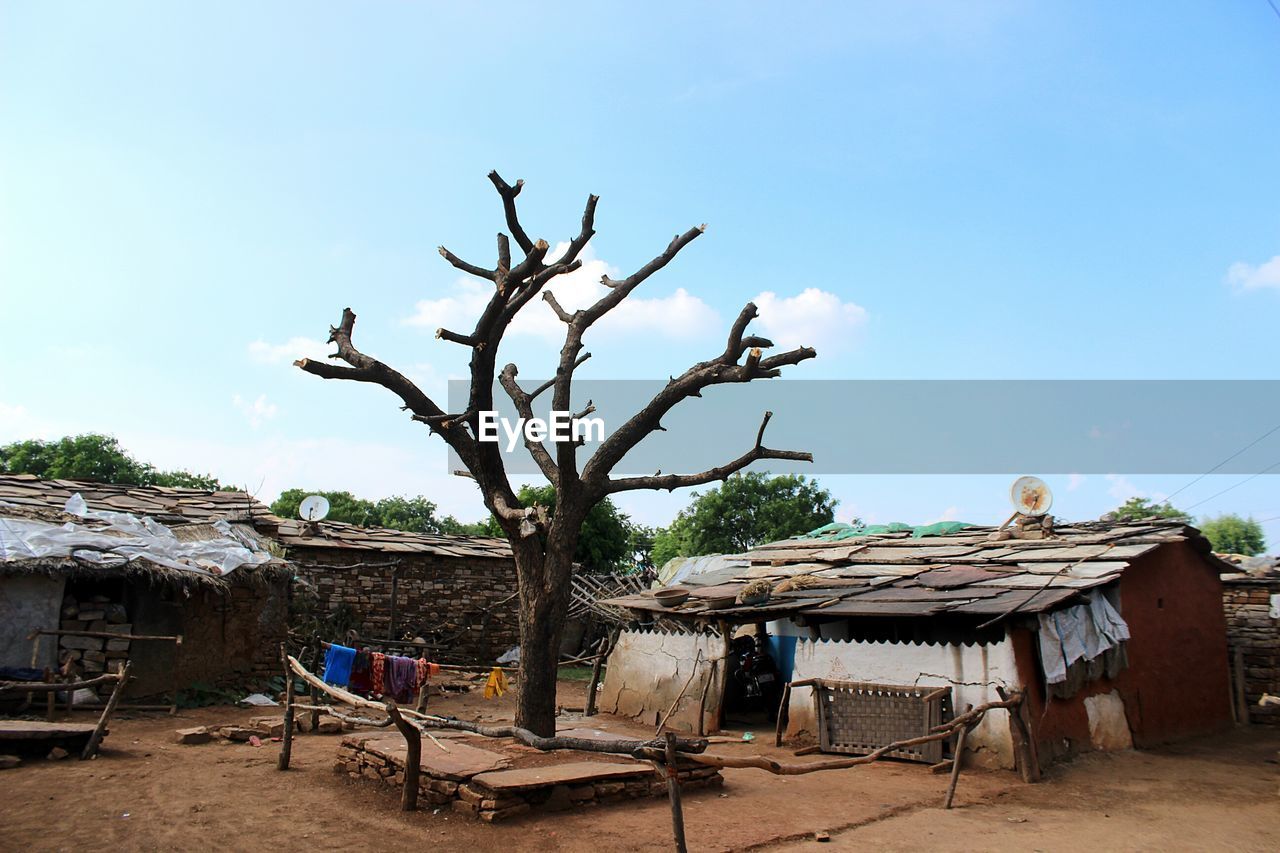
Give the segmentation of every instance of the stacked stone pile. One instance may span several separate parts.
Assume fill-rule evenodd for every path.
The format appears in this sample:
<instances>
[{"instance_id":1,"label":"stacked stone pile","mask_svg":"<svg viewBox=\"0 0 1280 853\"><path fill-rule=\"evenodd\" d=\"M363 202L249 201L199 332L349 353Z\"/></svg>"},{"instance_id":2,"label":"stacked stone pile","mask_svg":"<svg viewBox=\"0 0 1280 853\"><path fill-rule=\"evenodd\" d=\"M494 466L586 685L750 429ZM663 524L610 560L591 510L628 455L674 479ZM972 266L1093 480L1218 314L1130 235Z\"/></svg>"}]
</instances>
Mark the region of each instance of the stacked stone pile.
<instances>
[{"instance_id":1,"label":"stacked stone pile","mask_svg":"<svg viewBox=\"0 0 1280 853\"><path fill-rule=\"evenodd\" d=\"M73 595L66 595L61 611L60 630L129 634L133 631L124 606L104 595L96 595L78 599ZM59 637L59 660L72 659L86 677L93 677L108 671L117 671L129 657L131 640L81 636L68 634ZM107 697L115 686L109 683L98 686L100 696Z\"/></svg>"}]
</instances>

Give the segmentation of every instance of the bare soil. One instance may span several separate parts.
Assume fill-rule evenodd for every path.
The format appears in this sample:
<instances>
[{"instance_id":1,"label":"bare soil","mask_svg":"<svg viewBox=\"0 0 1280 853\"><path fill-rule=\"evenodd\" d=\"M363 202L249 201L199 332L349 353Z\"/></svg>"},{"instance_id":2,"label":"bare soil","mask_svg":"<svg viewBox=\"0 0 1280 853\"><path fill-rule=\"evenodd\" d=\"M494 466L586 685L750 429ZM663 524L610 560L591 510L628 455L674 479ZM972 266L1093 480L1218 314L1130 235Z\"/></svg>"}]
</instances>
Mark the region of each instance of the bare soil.
<instances>
[{"instance_id":1,"label":"bare soil","mask_svg":"<svg viewBox=\"0 0 1280 853\"><path fill-rule=\"evenodd\" d=\"M629 801L569 812L531 815L505 824L483 824L445 810L401 813L396 789L333 772L338 735L301 735L294 742L293 769L276 771L278 743L181 746L172 741L175 728L244 722L264 711L222 707L164 715L124 717L113 723L100 758L90 762L33 760L16 769L0 771L0 849L30 851L86 849L153 850L337 850L346 848L534 851L671 850L670 812L665 799ZM830 832L828 848L905 850L938 847L990 850L1280 850L1280 733L1254 729L1152 751L1089 756L1051 769L1043 785L1025 786L1010 772L965 771L953 810L940 810L947 779L917 764L887 762L841 771L780 778L758 770L726 770L724 789L688 792L684 805L690 850L815 849L814 832ZM431 709L469 719L510 720L511 695L488 703L477 692L434 701ZM773 749L771 733L762 731L753 743L714 743L711 751L767 754L797 762L788 749ZM652 733L628 721L601 717L567 723L633 735ZM562 683L561 703L582 707L582 684Z\"/></svg>"}]
</instances>

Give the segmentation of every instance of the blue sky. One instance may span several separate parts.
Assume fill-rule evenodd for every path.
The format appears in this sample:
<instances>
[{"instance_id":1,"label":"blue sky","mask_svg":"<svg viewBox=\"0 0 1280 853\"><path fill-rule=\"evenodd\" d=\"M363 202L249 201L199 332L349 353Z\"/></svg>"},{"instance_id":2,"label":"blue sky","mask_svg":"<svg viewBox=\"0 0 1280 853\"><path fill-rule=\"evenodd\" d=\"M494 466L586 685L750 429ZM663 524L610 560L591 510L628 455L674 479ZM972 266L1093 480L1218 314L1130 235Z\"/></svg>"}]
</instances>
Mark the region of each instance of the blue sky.
<instances>
[{"instance_id":1,"label":"blue sky","mask_svg":"<svg viewBox=\"0 0 1280 853\"><path fill-rule=\"evenodd\" d=\"M357 342L435 389L466 368L459 348L433 340L433 330L465 316L476 295L436 253L437 244L487 264L502 215L486 172L526 179L522 215L530 232L554 242L573 235L588 191L602 195L588 270L565 288L585 298L601 270L631 271L688 226L707 221L709 232L643 288L629 312L589 344L592 378L661 378L717 351L728 323L748 298L762 304L761 332L818 346L820 357L789 374L798 378L1276 378L1276 328L1280 313L1279 19L1263 0L1216 3L645 4L276 4L0 3L0 298L10 355L0 363L0 439L109 430L143 459L215 473L270 497L285 487L348 488L360 494L424 493L461 518L479 517L482 505L468 482L446 476L442 448L376 389L322 382L289 366L295 356L321 354L328 327L346 304L358 312ZM824 477L849 513L881 520L1004 520L1008 477ZM1200 471L1162 477L1048 475L1065 518L1093 518L1130 494L1169 495ZM1270 474L1195 507L1197 514L1234 511L1265 518L1273 549L1280 539L1280 496ZM532 377L551 364L553 317L541 304L504 353ZM630 496L623 505L644 522L665 523L687 496ZM1188 507L1244 478L1212 475L1176 495ZM1280 460L1279 433L1250 450L1260 469Z\"/></svg>"}]
</instances>

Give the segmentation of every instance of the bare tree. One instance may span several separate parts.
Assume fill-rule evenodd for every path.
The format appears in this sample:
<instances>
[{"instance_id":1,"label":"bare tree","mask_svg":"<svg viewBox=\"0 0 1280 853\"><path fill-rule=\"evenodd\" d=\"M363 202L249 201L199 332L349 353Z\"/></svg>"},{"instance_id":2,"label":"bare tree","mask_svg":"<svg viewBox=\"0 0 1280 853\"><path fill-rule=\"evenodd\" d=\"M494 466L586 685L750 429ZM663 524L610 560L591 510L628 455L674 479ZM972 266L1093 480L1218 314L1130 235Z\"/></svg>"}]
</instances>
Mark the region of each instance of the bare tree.
<instances>
[{"instance_id":1,"label":"bare tree","mask_svg":"<svg viewBox=\"0 0 1280 853\"><path fill-rule=\"evenodd\" d=\"M500 195L510 236L498 233L496 265L490 269L464 261L442 246L438 252L457 269L492 283L493 294L469 334L439 328L436 337L470 349L470 390L465 412L447 413L400 372L358 350L352 340L356 316L348 307L329 337L341 365L303 358L294 364L315 376L379 384L397 395L410 415L445 440L466 466L510 542L518 575L522 661L516 724L543 736L553 736L558 649L568 602L573 559L584 517L595 504L611 494L638 489L675 489L719 481L761 459L813 461L810 453L769 449L762 442L771 413L765 413L753 446L729 463L697 473L612 478L611 472L630 450L660 426L663 416L680 402L710 386L779 376L782 368L816 356L807 346L764 358L771 341L745 333L758 308L748 303L731 326L724 351L673 378L651 401L607 436L581 468L577 456L580 441L525 442L528 452L558 495L553 516L543 507L522 505L510 484L498 443L478 440L479 414L494 410L495 378L523 418L533 418L533 401L550 390L552 411L572 413L574 373L591 355L583 351L583 338L588 330L704 231L701 225L676 236L665 250L624 280L601 279L609 291L591 306L569 313L545 287L551 280L581 267L579 256L593 235L598 196L589 195L579 230L562 256L547 262L548 242L530 239L518 217L516 203L524 182L509 185L494 171L488 176ZM498 349L511 322L539 293L567 329L554 378L527 392L517 382L516 364L496 371ZM524 256L513 263L511 238Z\"/></svg>"}]
</instances>

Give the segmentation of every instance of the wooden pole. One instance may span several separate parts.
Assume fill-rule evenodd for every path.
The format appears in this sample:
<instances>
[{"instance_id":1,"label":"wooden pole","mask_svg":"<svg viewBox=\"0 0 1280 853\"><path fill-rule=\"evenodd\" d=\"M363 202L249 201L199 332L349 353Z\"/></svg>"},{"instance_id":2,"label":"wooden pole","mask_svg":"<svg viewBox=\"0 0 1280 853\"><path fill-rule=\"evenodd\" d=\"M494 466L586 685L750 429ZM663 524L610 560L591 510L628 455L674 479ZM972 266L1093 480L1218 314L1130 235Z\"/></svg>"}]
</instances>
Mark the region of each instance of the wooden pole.
<instances>
[{"instance_id":1,"label":"wooden pole","mask_svg":"<svg viewBox=\"0 0 1280 853\"><path fill-rule=\"evenodd\" d=\"M48 691L46 698L46 717L47 721L52 722L55 716L55 709L56 695L55 691ZM43 678L46 683L53 683L53 678L52 670L48 667L45 667L43 671Z\"/></svg>"},{"instance_id":2,"label":"wooden pole","mask_svg":"<svg viewBox=\"0 0 1280 853\"><path fill-rule=\"evenodd\" d=\"M596 714L597 700L597 693L600 679L604 653L596 657L592 667L592 671L589 683L584 712L584 716L593 716Z\"/></svg>"},{"instance_id":3,"label":"wooden pole","mask_svg":"<svg viewBox=\"0 0 1280 853\"><path fill-rule=\"evenodd\" d=\"M1017 758L1017 764L1022 780L1026 783L1034 783L1040 781L1041 775L1035 744L1028 720L1029 716L1025 690L1019 697L1021 701L1015 706L1007 709L1010 721L1011 737ZM1009 701L1009 695L1004 686L997 686L996 690L1002 701Z\"/></svg>"},{"instance_id":4,"label":"wooden pole","mask_svg":"<svg viewBox=\"0 0 1280 853\"><path fill-rule=\"evenodd\" d=\"M959 728L954 749L954 753L950 779L944 804L944 809L951 809L955 792L960 774L963 757L964 747L968 730L966 725Z\"/></svg>"},{"instance_id":5,"label":"wooden pole","mask_svg":"<svg viewBox=\"0 0 1280 853\"><path fill-rule=\"evenodd\" d=\"M285 677L286 681L285 698L285 706L281 744L281 748L278 761L278 769L282 771L288 770L290 765L292 741L294 730L295 700L294 675L290 667L283 643L280 650L285 664Z\"/></svg>"},{"instance_id":6,"label":"wooden pole","mask_svg":"<svg viewBox=\"0 0 1280 853\"><path fill-rule=\"evenodd\" d=\"M127 660L118 675L118 680L92 734L81 755L82 760L89 759L96 755L103 737L105 736L108 723L110 718L117 706L128 678L131 663Z\"/></svg>"},{"instance_id":7,"label":"wooden pole","mask_svg":"<svg viewBox=\"0 0 1280 853\"><path fill-rule=\"evenodd\" d=\"M1233 660L1233 666L1236 702L1239 709L1239 719L1242 726L1250 723L1249 710L1246 695L1244 656L1242 648L1238 646L1234 649Z\"/></svg>"},{"instance_id":8,"label":"wooden pole","mask_svg":"<svg viewBox=\"0 0 1280 853\"><path fill-rule=\"evenodd\" d=\"M706 735L705 716L705 709L710 687L716 677L718 666L718 661L713 660L712 665L707 678L703 686L699 703L697 728L696 733L700 737Z\"/></svg>"},{"instance_id":9,"label":"wooden pole","mask_svg":"<svg viewBox=\"0 0 1280 853\"><path fill-rule=\"evenodd\" d=\"M403 811L414 811L417 806L421 760L421 731L401 715L395 700L386 700L386 710L389 716L406 741L406 754L401 807Z\"/></svg>"},{"instance_id":10,"label":"wooden pole","mask_svg":"<svg viewBox=\"0 0 1280 853\"><path fill-rule=\"evenodd\" d=\"M311 710L310 725L309 732L317 732L321 713L317 710ZM319 693L318 688L314 685L309 685L309 692L310 704L313 706L319 706ZM313 649L314 653L313 658L314 665L318 667L320 658L320 642L318 637L314 640Z\"/></svg>"},{"instance_id":11,"label":"wooden pole","mask_svg":"<svg viewBox=\"0 0 1280 853\"><path fill-rule=\"evenodd\" d=\"M665 759L669 795L672 817L676 853L687 853L680 788L677 765L676 737L674 733L666 732Z\"/></svg>"}]
</instances>

